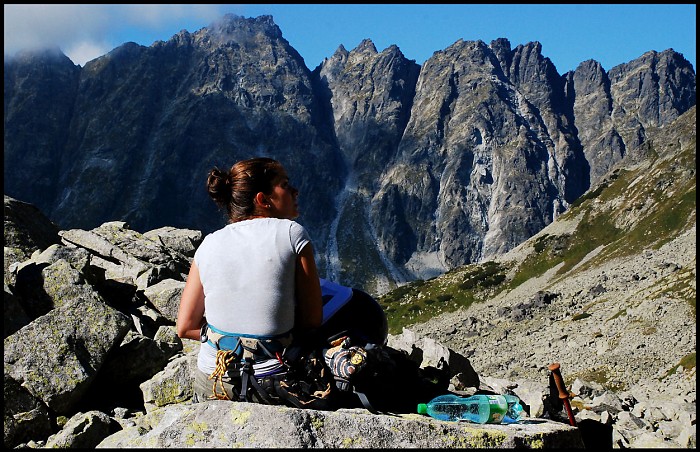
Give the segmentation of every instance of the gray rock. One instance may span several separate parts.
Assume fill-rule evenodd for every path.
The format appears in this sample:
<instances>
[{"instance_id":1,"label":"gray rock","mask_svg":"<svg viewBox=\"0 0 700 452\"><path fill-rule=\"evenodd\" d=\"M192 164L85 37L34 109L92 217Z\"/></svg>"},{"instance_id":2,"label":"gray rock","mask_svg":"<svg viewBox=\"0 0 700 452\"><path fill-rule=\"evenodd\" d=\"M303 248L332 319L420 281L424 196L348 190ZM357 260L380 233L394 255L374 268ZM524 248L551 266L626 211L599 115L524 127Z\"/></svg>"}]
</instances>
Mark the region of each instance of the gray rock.
<instances>
[{"instance_id":1,"label":"gray rock","mask_svg":"<svg viewBox=\"0 0 700 452\"><path fill-rule=\"evenodd\" d=\"M404 328L399 336L389 335L387 345L398 350L402 350L409 354L409 357L417 363L423 368L430 366L437 368L443 368L446 363L452 375L456 375L459 383L462 387L479 387L479 377L472 367L468 359L462 355L450 349L430 338L419 337L409 329Z\"/></svg>"},{"instance_id":2,"label":"gray rock","mask_svg":"<svg viewBox=\"0 0 700 452\"><path fill-rule=\"evenodd\" d=\"M171 322L158 311L147 304L138 304L129 310L136 331L145 336L153 338L159 329L163 326L167 325Z\"/></svg>"},{"instance_id":3,"label":"gray rock","mask_svg":"<svg viewBox=\"0 0 700 452\"><path fill-rule=\"evenodd\" d=\"M4 437L3 444L7 447L14 447L33 438L47 438L52 432L52 425L48 408L43 402L32 395L13 378L9 375L5 366L4 370L3 401Z\"/></svg>"},{"instance_id":4,"label":"gray rock","mask_svg":"<svg viewBox=\"0 0 700 452\"><path fill-rule=\"evenodd\" d=\"M71 417L62 429L57 433L51 436L46 442L45 447L50 448L94 448L105 438L119 429L117 422L112 419L107 415L98 411L90 411L86 413L78 413Z\"/></svg>"},{"instance_id":5,"label":"gray rock","mask_svg":"<svg viewBox=\"0 0 700 452\"><path fill-rule=\"evenodd\" d=\"M331 412L224 401L209 401L204 403L171 405L152 411L139 419L136 426L127 428L104 439L96 448L150 447L155 448L188 447L301 448L456 448L499 448L530 447L534 448L583 447L579 431L567 425L545 420L527 424L503 425L484 425L442 422L415 414L395 416L370 414L360 409Z\"/></svg>"},{"instance_id":6,"label":"gray rock","mask_svg":"<svg viewBox=\"0 0 700 452\"><path fill-rule=\"evenodd\" d=\"M692 425L690 426L685 426L676 440L679 443L680 447L689 448L697 448L696 433L696 425Z\"/></svg>"},{"instance_id":7,"label":"gray rock","mask_svg":"<svg viewBox=\"0 0 700 452\"><path fill-rule=\"evenodd\" d=\"M604 410L615 414L623 411L622 404L620 398L616 395L608 391L598 396L593 397L591 405L592 409L596 411L602 411Z\"/></svg>"},{"instance_id":8,"label":"gray rock","mask_svg":"<svg viewBox=\"0 0 700 452\"><path fill-rule=\"evenodd\" d=\"M20 299L14 295L6 283L4 286L4 299L3 303L4 315L3 338L6 338L24 326L28 324L31 320L22 306Z\"/></svg>"},{"instance_id":9,"label":"gray rock","mask_svg":"<svg viewBox=\"0 0 700 452\"><path fill-rule=\"evenodd\" d=\"M125 315L102 303L90 300L73 300L35 320L4 340L4 367L9 376L20 384L34 396L59 414L68 413L79 402L104 362L109 351L119 343L129 329L130 322Z\"/></svg>"},{"instance_id":10,"label":"gray rock","mask_svg":"<svg viewBox=\"0 0 700 452\"><path fill-rule=\"evenodd\" d=\"M670 448L675 449L679 447L679 445L676 441L669 440L662 435L656 432L643 432L632 439L629 443L629 448L642 449L651 449Z\"/></svg>"},{"instance_id":11,"label":"gray rock","mask_svg":"<svg viewBox=\"0 0 700 452\"><path fill-rule=\"evenodd\" d=\"M189 229L180 229L169 226L165 226L143 233L144 237L156 241L165 247L176 251L190 258L194 257L194 253L203 239L203 235L201 231Z\"/></svg>"},{"instance_id":12,"label":"gray rock","mask_svg":"<svg viewBox=\"0 0 700 452\"><path fill-rule=\"evenodd\" d=\"M577 377L572 384L571 389L572 392L583 397L593 397L602 395L606 391L601 384L594 382L584 381Z\"/></svg>"},{"instance_id":13,"label":"gray rock","mask_svg":"<svg viewBox=\"0 0 700 452\"><path fill-rule=\"evenodd\" d=\"M124 387L130 385L138 385L150 379L164 368L172 357L182 350L182 345L181 341L168 338L171 342L163 342L140 334L130 330L126 335L121 343L112 353L102 369L102 373L108 381L103 383L106 389L117 387Z\"/></svg>"},{"instance_id":14,"label":"gray rock","mask_svg":"<svg viewBox=\"0 0 700 452\"><path fill-rule=\"evenodd\" d=\"M59 243L60 239L58 235L59 227L50 220L36 205L13 198L5 194L4 199L4 247L23 249L24 255L29 256L34 251L47 248L52 244Z\"/></svg>"},{"instance_id":15,"label":"gray rock","mask_svg":"<svg viewBox=\"0 0 700 452\"><path fill-rule=\"evenodd\" d=\"M190 400L194 394L193 390L194 374L197 368L196 366L197 358L195 355L187 355L174 359L169 362L165 368L151 379L141 384L140 388L143 394L144 405L147 411L151 411L157 408L168 405L181 403Z\"/></svg>"},{"instance_id":16,"label":"gray rock","mask_svg":"<svg viewBox=\"0 0 700 452\"><path fill-rule=\"evenodd\" d=\"M177 321L177 317L182 293L186 282L172 279L169 278L147 287L144 291L145 296L158 310L164 317L173 322Z\"/></svg>"}]
</instances>

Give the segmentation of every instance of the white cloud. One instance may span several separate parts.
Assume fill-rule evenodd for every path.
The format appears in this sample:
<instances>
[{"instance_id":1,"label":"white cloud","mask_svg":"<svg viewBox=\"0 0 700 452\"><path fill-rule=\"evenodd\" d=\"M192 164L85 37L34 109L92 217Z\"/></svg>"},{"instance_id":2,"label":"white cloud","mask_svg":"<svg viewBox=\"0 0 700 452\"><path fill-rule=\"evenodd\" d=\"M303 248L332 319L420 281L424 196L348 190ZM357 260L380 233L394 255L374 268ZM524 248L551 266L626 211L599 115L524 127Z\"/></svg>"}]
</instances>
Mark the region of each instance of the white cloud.
<instances>
[{"instance_id":1,"label":"white cloud","mask_svg":"<svg viewBox=\"0 0 700 452\"><path fill-rule=\"evenodd\" d=\"M189 4L152 4L142 5L120 5L120 11L123 15L123 19L136 25L152 27L161 27L171 22L186 19L212 20L222 14L222 5L212 4L195 5Z\"/></svg>"},{"instance_id":2,"label":"white cloud","mask_svg":"<svg viewBox=\"0 0 700 452\"><path fill-rule=\"evenodd\" d=\"M105 45L100 36L100 30L104 30L108 23L108 16L101 5L43 5L39 4L21 5L6 5L4 7L4 53L12 55L20 50L33 50L41 48L58 46L62 50L88 45L94 48L104 48Z\"/></svg>"},{"instance_id":3,"label":"white cloud","mask_svg":"<svg viewBox=\"0 0 700 452\"><path fill-rule=\"evenodd\" d=\"M89 41L82 41L61 50L72 60L74 64L82 65L91 60L97 58L109 52L114 47L102 45Z\"/></svg>"},{"instance_id":4,"label":"white cloud","mask_svg":"<svg viewBox=\"0 0 700 452\"><path fill-rule=\"evenodd\" d=\"M75 63L81 65L108 52L130 39L146 46L159 39L166 40L183 28L193 31L192 25L200 22L198 29L224 14L224 10L236 6L215 4L205 5L163 4L137 5L121 4L98 4L46 5L42 4L4 4L4 55L13 55L20 50L32 50L57 46ZM144 42L138 42L138 35L143 36Z\"/></svg>"}]
</instances>

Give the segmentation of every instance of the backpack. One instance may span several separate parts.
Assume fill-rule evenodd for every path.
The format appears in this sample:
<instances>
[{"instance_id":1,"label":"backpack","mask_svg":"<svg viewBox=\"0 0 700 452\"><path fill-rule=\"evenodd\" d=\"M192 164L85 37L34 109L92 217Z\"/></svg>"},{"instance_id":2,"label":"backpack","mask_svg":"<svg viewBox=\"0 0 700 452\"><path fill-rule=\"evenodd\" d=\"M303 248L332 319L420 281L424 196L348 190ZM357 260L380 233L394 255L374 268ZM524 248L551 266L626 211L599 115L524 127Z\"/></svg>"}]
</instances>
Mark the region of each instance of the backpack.
<instances>
[{"instance_id":1,"label":"backpack","mask_svg":"<svg viewBox=\"0 0 700 452\"><path fill-rule=\"evenodd\" d=\"M202 339L207 341L217 349L217 367L209 378L214 380L212 398L229 398L221 385L221 395L216 390L217 379L226 374L240 377L240 386L232 392L237 400L324 410L363 407L372 412L414 412L417 404L445 392L449 381L448 368L436 369L438 378L433 375L428 376L406 353L387 346L388 326L385 313L376 300L365 292L321 279L323 306L323 323L317 330L301 336L274 338L248 337L223 332L209 325L203 327Z\"/></svg>"},{"instance_id":2,"label":"backpack","mask_svg":"<svg viewBox=\"0 0 700 452\"><path fill-rule=\"evenodd\" d=\"M327 362L336 381L336 385L339 390L357 396L354 405L350 397L348 408L363 407L373 413L414 413L417 405L447 392L450 378L448 367L420 369L419 364L410 359L406 352L375 344L366 344L362 346L350 345L348 349L351 362L353 357L362 363L354 372L337 375L336 368L333 364L333 357L338 355L338 350L329 349L330 353L326 353ZM340 344L341 349L346 345ZM362 358L357 358L358 353Z\"/></svg>"},{"instance_id":3,"label":"backpack","mask_svg":"<svg viewBox=\"0 0 700 452\"><path fill-rule=\"evenodd\" d=\"M375 299L361 290L347 287L322 279L321 284L324 301L324 321L319 333L327 345L323 350L325 362L335 381L336 390L341 394L335 398L347 408L362 407L374 413L384 412L405 413L415 412L417 404L446 392L449 384L450 376L446 362L439 368L430 367L423 369L404 351L391 348L387 345L388 329L386 314Z\"/></svg>"}]
</instances>

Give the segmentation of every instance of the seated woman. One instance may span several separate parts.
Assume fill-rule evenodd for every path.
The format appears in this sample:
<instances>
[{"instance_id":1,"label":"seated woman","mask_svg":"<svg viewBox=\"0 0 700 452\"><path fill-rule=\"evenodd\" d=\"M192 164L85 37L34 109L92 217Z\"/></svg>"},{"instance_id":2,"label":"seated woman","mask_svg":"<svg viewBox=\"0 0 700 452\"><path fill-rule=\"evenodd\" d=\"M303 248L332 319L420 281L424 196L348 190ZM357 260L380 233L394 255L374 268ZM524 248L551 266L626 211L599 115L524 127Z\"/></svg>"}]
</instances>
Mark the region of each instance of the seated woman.
<instances>
[{"instance_id":1,"label":"seated woman","mask_svg":"<svg viewBox=\"0 0 700 452\"><path fill-rule=\"evenodd\" d=\"M205 237L195 254L181 299L177 322L177 332L180 337L199 340L204 336L208 339L201 344L197 362L198 372L194 383L195 401L217 398L236 400L249 400L247 383L241 383L241 367L228 367L233 352L240 358L250 340L265 345L272 358L290 342L293 334L302 334L320 327L322 320L322 303L320 283L312 245L307 230L294 220L298 215L298 190L291 185L286 171L278 161L268 158L254 158L237 162L228 172L213 168L207 178L208 195L228 214L229 224Z\"/></svg>"}]
</instances>

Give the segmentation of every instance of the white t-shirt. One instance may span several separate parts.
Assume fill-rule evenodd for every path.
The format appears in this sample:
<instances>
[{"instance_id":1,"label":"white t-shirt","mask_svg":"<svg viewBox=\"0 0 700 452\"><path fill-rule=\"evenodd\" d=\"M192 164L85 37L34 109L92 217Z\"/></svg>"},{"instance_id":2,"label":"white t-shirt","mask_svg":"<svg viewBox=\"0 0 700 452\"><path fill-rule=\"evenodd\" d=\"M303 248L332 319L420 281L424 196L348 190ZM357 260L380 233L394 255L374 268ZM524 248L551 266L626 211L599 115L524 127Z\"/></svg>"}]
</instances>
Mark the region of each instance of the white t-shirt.
<instances>
[{"instance_id":1,"label":"white t-shirt","mask_svg":"<svg viewBox=\"0 0 700 452\"><path fill-rule=\"evenodd\" d=\"M233 223L206 236L195 253L194 260L198 268L205 295L205 315L209 324L219 330L251 336L277 336L288 332L294 327L295 299L295 273L297 256L310 241L307 231L299 224L291 220L271 218L257 218ZM216 350L204 342L199 351L198 366L205 374L214 371Z\"/></svg>"}]
</instances>

